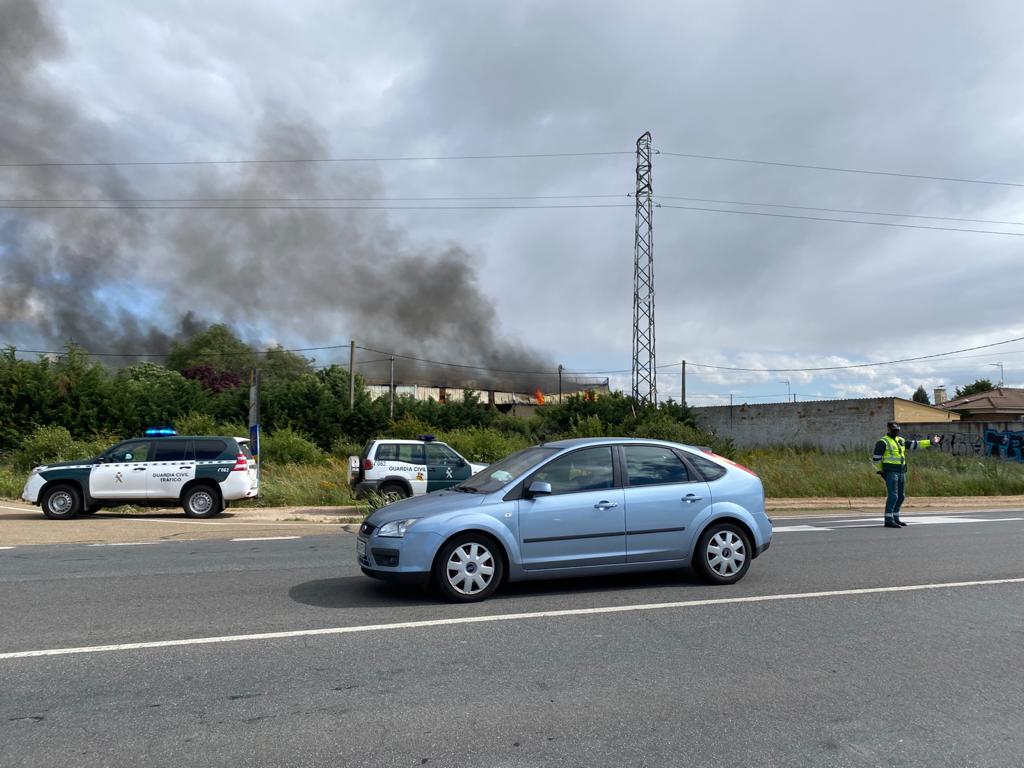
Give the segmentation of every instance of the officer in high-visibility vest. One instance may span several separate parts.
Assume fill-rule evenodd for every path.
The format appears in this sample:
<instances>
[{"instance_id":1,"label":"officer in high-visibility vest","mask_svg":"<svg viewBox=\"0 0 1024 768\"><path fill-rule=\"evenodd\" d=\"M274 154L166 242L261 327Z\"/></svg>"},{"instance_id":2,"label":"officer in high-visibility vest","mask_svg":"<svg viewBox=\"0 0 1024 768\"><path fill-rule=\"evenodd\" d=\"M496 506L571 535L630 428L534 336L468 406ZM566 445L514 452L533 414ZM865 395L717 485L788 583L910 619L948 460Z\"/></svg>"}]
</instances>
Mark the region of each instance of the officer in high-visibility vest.
<instances>
[{"instance_id":1,"label":"officer in high-visibility vest","mask_svg":"<svg viewBox=\"0 0 1024 768\"><path fill-rule=\"evenodd\" d=\"M907 449L927 448L941 443L941 436L935 435L930 439L912 439L908 441L900 436L900 425L890 421L887 425L888 432L876 443L872 459L879 474L885 479L887 490L887 497L884 515L884 526L888 528L899 528L909 525L900 520L899 514L901 506L905 498L905 487L907 467L906 458Z\"/></svg>"}]
</instances>

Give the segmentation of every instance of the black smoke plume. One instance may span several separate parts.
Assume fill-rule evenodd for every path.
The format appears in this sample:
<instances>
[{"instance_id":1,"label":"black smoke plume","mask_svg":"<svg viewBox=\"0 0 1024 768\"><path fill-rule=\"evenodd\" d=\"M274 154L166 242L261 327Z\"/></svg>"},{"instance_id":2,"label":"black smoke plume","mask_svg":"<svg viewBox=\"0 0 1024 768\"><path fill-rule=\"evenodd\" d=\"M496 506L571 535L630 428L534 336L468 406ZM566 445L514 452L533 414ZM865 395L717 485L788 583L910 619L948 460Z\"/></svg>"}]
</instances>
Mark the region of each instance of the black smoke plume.
<instances>
[{"instance_id":1,"label":"black smoke plume","mask_svg":"<svg viewBox=\"0 0 1024 768\"><path fill-rule=\"evenodd\" d=\"M477 368L440 367L399 358L394 365L399 383L552 391L558 380L551 374L512 375L504 371L555 371L552 361L501 334L493 306L478 285L474 256L456 244L426 245L414 242L381 211L258 208L254 206L344 205L326 202L288 202L296 198L380 197L384 191L374 171L297 162L160 169L97 167L0 167L0 196L9 199L128 200L158 197L250 202L180 203L198 209L0 210L0 343L40 343L56 349L71 340L93 352L165 354L173 340L183 338L214 322L224 322L259 346L272 341L299 347L346 343L352 337L362 346L412 357L463 363ZM46 79L42 65L62 53L61 38L44 6L23 0L0 0L0 105L0 162L37 163L124 158L126 150L108 129L89 120ZM312 120L277 118L287 111L275 105L255 128L255 141L238 151L243 156L285 158L327 157L329 152ZM359 351L360 370L372 380L387 380L390 365L379 352ZM348 362L344 350L316 355L318 362Z\"/></svg>"}]
</instances>

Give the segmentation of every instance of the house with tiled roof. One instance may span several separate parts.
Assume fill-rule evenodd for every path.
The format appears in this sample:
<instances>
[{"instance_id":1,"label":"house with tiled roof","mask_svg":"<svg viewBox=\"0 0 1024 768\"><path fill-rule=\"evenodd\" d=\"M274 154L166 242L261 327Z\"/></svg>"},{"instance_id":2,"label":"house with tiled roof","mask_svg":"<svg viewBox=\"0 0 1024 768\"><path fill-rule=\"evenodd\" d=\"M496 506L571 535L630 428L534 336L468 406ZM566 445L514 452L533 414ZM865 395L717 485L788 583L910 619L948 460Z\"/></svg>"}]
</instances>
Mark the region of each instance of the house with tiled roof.
<instances>
[{"instance_id":1,"label":"house with tiled roof","mask_svg":"<svg viewBox=\"0 0 1024 768\"><path fill-rule=\"evenodd\" d=\"M941 403L937 403L937 407L950 412L959 414L962 421L1007 422L1024 422L1024 389L1003 387L998 387L991 390L952 399Z\"/></svg>"}]
</instances>

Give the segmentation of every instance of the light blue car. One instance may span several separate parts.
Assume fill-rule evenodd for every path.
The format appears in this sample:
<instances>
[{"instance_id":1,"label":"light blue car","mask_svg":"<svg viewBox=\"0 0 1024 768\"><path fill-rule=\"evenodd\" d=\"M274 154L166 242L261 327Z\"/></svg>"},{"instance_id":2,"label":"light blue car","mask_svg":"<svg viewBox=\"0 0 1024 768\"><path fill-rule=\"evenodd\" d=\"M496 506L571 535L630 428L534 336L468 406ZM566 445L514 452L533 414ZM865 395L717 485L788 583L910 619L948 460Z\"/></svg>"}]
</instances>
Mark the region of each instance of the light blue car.
<instances>
[{"instance_id":1,"label":"light blue car","mask_svg":"<svg viewBox=\"0 0 1024 768\"><path fill-rule=\"evenodd\" d=\"M760 479L749 469L700 448L655 440L620 438L589 438L553 442L526 448L488 467L451 489L403 500L374 512L359 529L356 553L364 574L385 580L424 585L432 581L444 596L456 602L479 601L491 596L504 580L574 577L692 567L712 584L733 584L743 577L752 561L769 547L773 527L764 510L764 491Z\"/></svg>"}]
</instances>

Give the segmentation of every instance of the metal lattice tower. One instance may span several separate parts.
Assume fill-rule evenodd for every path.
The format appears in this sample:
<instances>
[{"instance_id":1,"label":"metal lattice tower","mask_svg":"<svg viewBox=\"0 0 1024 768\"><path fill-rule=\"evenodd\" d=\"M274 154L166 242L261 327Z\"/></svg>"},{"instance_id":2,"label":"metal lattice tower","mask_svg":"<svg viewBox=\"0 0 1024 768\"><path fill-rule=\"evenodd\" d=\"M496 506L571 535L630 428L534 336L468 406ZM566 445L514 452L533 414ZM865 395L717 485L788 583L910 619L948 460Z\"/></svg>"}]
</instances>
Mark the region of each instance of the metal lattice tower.
<instances>
[{"instance_id":1,"label":"metal lattice tower","mask_svg":"<svg viewBox=\"0 0 1024 768\"><path fill-rule=\"evenodd\" d=\"M633 332L632 395L641 404L657 404L656 382L655 323L653 257L653 198L651 164L651 133L645 132L637 141L635 254L634 265Z\"/></svg>"}]
</instances>

